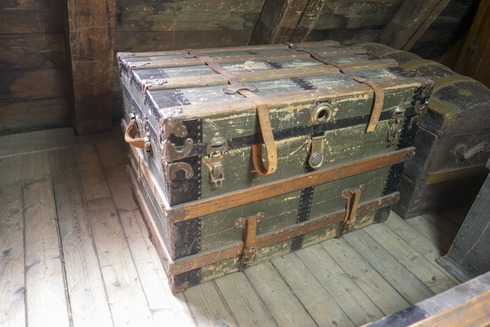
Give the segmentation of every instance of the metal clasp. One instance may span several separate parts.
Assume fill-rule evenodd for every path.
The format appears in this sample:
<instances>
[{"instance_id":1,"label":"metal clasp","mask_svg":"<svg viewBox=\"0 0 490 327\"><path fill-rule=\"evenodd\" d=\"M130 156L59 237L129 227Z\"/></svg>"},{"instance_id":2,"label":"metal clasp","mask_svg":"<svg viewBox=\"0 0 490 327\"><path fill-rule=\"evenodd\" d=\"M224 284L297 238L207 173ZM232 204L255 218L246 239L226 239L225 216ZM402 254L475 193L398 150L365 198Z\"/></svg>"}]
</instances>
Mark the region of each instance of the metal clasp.
<instances>
[{"instance_id":1,"label":"metal clasp","mask_svg":"<svg viewBox=\"0 0 490 327\"><path fill-rule=\"evenodd\" d=\"M344 190L342 193L342 198L346 200L346 208L345 215L343 221L339 224L339 228L338 228L336 237L338 238L342 236L345 232L350 230L354 227L360 200L361 194L365 187L362 183L357 189L349 190Z\"/></svg>"},{"instance_id":2,"label":"metal clasp","mask_svg":"<svg viewBox=\"0 0 490 327\"><path fill-rule=\"evenodd\" d=\"M225 137L223 137L218 131L211 139L208 144L207 151L208 155L202 158L202 162L205 164L209 171L210 182L212 183L215 188L221 188L225 179L224 168L224 156L228 148L228 143Z\"/></svg>"},{"instance_id":3,"label":"metal clasp","mask_svg":"<svg viewBox=\"0 0 490 327\"><path fill-rule=\"evenodd\" d=\"M262 221L265 217L265 213L259 211L256 215L248 217L241 217L236 220L233 226L238 229L243 228L244 230L244 246L240 262L240 271L244 270L249 265L254 262L256 255L256 246L257 224Z\"/></svg>"}]
</instances>

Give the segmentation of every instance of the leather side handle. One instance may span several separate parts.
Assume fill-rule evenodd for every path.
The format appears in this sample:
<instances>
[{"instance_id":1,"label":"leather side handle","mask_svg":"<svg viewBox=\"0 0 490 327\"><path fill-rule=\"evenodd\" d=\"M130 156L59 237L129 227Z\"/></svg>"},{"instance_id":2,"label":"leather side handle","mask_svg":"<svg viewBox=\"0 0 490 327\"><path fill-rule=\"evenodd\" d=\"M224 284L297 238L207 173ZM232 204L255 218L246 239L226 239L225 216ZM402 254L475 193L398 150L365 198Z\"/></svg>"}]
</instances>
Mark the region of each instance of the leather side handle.
<instances>
[{"instance_id":1,"label":"leather side handle","mask_svg":"<svg viewBox=\"0 0 490 327\"><path fill-rule=\"evenodd\" d=\"M143 138L136 138L136 136L139 132L136 120L135 118L132 118L125 130L124 137L126 142L129 144L138 148L144 148L145 146L145 142Z\"/></svg>"}]
</instances>

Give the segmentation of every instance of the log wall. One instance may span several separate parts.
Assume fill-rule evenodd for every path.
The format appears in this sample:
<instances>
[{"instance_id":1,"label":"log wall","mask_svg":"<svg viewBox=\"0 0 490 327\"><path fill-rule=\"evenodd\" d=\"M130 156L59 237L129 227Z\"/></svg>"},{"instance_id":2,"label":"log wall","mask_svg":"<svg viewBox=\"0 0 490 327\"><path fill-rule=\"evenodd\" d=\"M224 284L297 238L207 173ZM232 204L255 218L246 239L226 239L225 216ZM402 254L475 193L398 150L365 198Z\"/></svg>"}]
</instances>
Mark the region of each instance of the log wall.
<instances>
[{"instance_id":1,"label":"log wall","mask_svg":"<svg viewBox=\"0 0 490 327\"><path fill-rule=\"evenodd\" d=\"M64 41L62 0L18 0L16 1L0 1L0 116L0 135L10 134L18 132L65 126L71 125L71 118L68 91L68 79Z\"/></svg>"}]
</instances>

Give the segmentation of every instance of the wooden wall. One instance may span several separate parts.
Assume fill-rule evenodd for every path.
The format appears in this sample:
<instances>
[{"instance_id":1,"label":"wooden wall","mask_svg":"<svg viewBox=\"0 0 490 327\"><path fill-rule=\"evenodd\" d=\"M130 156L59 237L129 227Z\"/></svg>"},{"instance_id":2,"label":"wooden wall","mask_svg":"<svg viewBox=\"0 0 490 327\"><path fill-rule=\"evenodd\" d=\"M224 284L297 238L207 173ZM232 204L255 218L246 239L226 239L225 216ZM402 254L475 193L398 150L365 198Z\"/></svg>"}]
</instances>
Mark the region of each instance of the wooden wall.
<instances>
[{"instance_id":1,"label":"wooden wall","mask_svg":"<svg viewBox=\"0 0 490 327\"><path fill-rule=\"evenodd\" d=\"M65 55L62 0L0 0L0 135L10 134L16 132L64 126L69 126L71 122L70 108L68 94L68 79Z\"/></svg>"},{"instance_id":2,"label":"wooden wall","mask_svg":"<svg viewBox=\"0 0 490 327\"><path fill-rule=\"evenodd\" d=\"M0 135L32 130L72 125L81 133L98 132L111 128L110 120L116 120L121 116L122 105L115 54L119 51L150 51L274 43L290 41L334 39L346 44L377 40L397 19L405 17L402 12L405 7L417 8L423 13L427 8L435 21L419 31L413 51L427 58L436 59L468 30L478 0L247 0L100 0L95 11L95 3L88 0L0 0L0 113ZM413 11L410 15L420 15Z\"/></svg>"}]
</instances>

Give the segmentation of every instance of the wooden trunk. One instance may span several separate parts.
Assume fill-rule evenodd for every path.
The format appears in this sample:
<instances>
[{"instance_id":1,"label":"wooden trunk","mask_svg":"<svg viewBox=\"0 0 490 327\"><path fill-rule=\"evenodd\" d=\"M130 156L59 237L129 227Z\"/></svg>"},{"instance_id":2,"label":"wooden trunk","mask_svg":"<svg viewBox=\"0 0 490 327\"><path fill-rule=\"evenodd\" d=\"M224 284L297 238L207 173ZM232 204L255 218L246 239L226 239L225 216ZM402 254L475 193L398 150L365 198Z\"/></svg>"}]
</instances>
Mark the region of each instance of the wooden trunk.
<instances>
[{"instance_id":1,"label":"wooden trunk","mask_svg":"<svg viewBox=\"0 0 490 327\"><path fill-rule=\"evenodd\" d=\"M433 85L431 80L405 77L395 61L379 59L363 50L344 47L332 41L291 45L280 45L132 54L118 54L121 71L121 82L125 103L125 138L131 144L129 173L135 192L175 292L190 286L335 236L340 237L344 232L386 219L390 205L398 200L396 188L403 170L403 163L414 154L413 139L417 126L415 122L423 112Z\"/></svg>"},{"instance_id":2,"label":"wooden trunk","mask_svg":"<svg viewBox=\"0 0 490 327\"><path fill-rule=\"evenodd\" d=\"M490 103L490 90L482 84L471 78L457 74L448 68L435 62L423 59L411 53L397 50L378 44L360 44L362 48L367 48L378 56L397 60L402 68L406 70L407 76L432 78L435 83L434 90L429 101L429 108L421 124L414 143L417 153L414 159L407 163L400 186L401 200L393 209L402 217L407 218L455 205L461 205L472 202L485 179L486 171L484 167L490 155L490 113L488 104Z\"/></svg>"}]
</instances>

